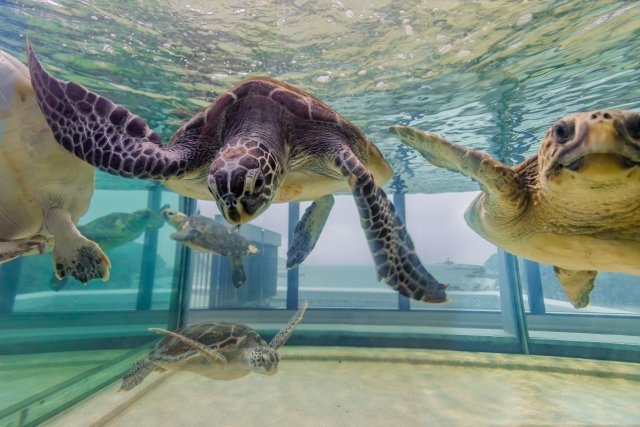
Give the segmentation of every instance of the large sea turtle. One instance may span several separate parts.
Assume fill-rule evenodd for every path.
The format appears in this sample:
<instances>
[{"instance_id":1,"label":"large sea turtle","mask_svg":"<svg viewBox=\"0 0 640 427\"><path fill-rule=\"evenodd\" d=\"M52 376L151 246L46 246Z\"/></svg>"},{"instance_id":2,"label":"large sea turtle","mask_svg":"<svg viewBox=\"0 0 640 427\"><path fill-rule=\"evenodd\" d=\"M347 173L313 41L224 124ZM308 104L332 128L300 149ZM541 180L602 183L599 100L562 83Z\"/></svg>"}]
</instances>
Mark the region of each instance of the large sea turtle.
<instances>
[{"instance_id":1,"label":"large sea turtle","mask_svg":"<svg viewBox=\"0 0 640 427\"><path fill-rule=\"evenodd\" d=\"M232 284L237 288L243 285L246 280L246 275L243 262L244 256L258 253L258 248L245 238L217 221L199 214L190 216L172 209L163 209L162 215L168 224L178 230L170 235L171 239L178 241L195 250L202 252L213 253L229 257L231 268Z\"/></svg>"},{"instance_id":2,"label":"large sea turtle","mask_svg":"<svg viewBox=\"0 0 640 427\"><path fill-rule=\"evenodd\" d=\"M611 111L602 110L575 114L561 119L551 126L545 134L538 153L511 169L488 155L463 146L453 144L436 135L401 126L395 126L390 129L404 143L416 149L433 165L468 175L480 183L483 191L467 209L465 216L468 225L484 238L511 253L543 263L554 265L556 276L576 309L586 307L598 271L640 274L640 113L627 111Z\"/></svg>"},{"instance_id":3,"label":"large sea turtle","mask_svg":"<svg viewBox=\"0 0 640 427\"><path fill-rule=\"evenodd\" d=\"M161 212L170 206L165 205L158 211L153 211L149 209L142 209L131 212L113 212L98 218L85 224L77 226L79 232L87 238L97 243L105 252L135 240L148 230L157 229L163 226L165 222ZM50 287L54 290L59 291L67 284L69 277L65 277L59 280L55 275L50 281Z\"/></svg>"},{"instance_id":4,"label":"large sea turtle","mask_svg":"<svg viewBox=\"0 0 640 427\"><path fill-rule=\"evenodd\" d=\"M137 386L154 370L173 370L184 369L212 379L225 380L235 379L248 375L251 371L266 375L273 375L277 373L279 358L277 351L288 339L302 319L308 305L305 301L286 326L278 332L268 345L256 331L246 325L227 322L208 322L191 325L174 332L158 328L149 329L168 336L157 343L152 350L134 363L132 367L123 377L120 391L128 391Z\"/></svg>"},{"instance_id":5,"label":"large sea turtle","mask_svg":"<svg viewBox=\"0 0 640 427\"><path fill-rule=\"evenodd\" d=\"M296 228L287 265L291 268L302 262L316 243L333 203L332 193L351 190L356 202L379 276L403 295L426 302L445 302L445 287L431 276L421 263L404 225L380 186L392 176L392 171L380 152L360 130L318 99L290 85L268 78L251 78L232 88L211 105L198 113L175 133L168 146L164 146L159 138L140 117L75 83L61 81L46 73L29 44L28 54L33 83L41 108L59 143L80 158L109 173L126 177L163 181L168 188L186 196L203 199L214 199L227 221L234 224L243 223L256 217L273 202L314 200Z\"/></svg>"},{"instance_id":6,"label":"large sea turtle","mask_svg":"<svg viewBox=\"0 0 640 427\"><path fill-rule=\"evenodd\" d=\"M82 236L75 225L78 220L87 210L93 193L95 170L69 153L57 144L38 106L27 68L11 55L0 50L0 264L20 256L46 252L49 247L53 247L52 255L55 272L58 277L72 276L85 283L94 278L109 279L109 260L97 244Z\"/></svg>"}]
</instances>

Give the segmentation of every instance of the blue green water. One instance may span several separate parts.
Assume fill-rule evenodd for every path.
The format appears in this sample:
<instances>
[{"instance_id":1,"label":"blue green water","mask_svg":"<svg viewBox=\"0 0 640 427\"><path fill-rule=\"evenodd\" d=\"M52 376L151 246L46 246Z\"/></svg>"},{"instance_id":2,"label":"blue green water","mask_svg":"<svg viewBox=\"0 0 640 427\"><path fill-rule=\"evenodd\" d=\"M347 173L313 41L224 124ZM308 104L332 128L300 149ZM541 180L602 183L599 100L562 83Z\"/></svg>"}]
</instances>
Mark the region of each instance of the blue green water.
<instances>
[{"instance_id":1,"label":"blue green water","mask_svg":"<svg viewBox=\"0 0 640 427\"><path fill-rule=\"evenodd\" d=\"M309 298L311 310L291 344L466 348L475 351L525 352L517 339L512 302L506 294L496 249L465 226L461 215L479 186L468 178L433 167L387 132L389 125L406 124L443 135L455 142L482 150L513 166L536 152L544 130L567 113L604 108L640 109L640 2L626 1L343 1L160 1L0 1L0 49L24 61L27 35L47 68L58 77L76 81L140 114L166 142L181 123L241 80L254 75L269 75L314 94L361 128L378 145L396 174L386 188L391 193L406 193L407 226L422 260L434 275L450 285L451 303L443 307L413 303L410 312L401 312L397 293L377 280L352 196L337 196L334 210L316 248L299 270L299 300ZM185 283L192 284L191 294L178 292L177 285L185 273L177 264L182 247L169 237L174 230L165 225L157 233L157 246L149 234L107 252L113 264L109 282L71 283L60 292L50 290L51 257L33 256L0 266L0 286L13 286L17 297L0 321L0 385L11 392L0 393L0 425L31 425L81 397L117 379L140 353L139 347L154 338L147 327L174 327L180 308L192 307L195 318L214 316L245 322L271 334L287 320L288 273L284 268L288 231L288 206L278 204L242 230L260 247L260 255L245 261L250 281L238 291L229 286L220 258L195 254ZM592 306L579 312L568 304L548 265L541 269L546 314L526 305L531 353L639 361L639 277L601 273L592 296ZM147 192L149 182L117 178L98 172L96 191L81 225L114 211L127 212L167 203L178 209L178 195L163 190L157 201ZM210 202L196 206L207 216L219 214ZM519 280L527 304L527 283L522 266ZM377 333L393 326L382 344Z\"/></svg>"},{"instance_id":2,"label":"blue green water","mask_svg":"<svg viewBox=\"0 0 640 427\"><path fill-rule=\"evenodd\" d=\"M72 2L52 1L6 1L0 3L2 49L24 59L24 38L28 35L47 66L61 77L75 80L125 105L144 118L166 140L185 118L249 75L270 75L313 93L362 128L380 147L398 175L390 185L403 192L441 192L477 189L467 179L426 165L422 158L400 146L385 130L389 125L400 123L439 133L456 142L486 150L504 162L514 165L533 153L545 129L565 114L600 108L640 108L637 92L640 75L638 56L640 5L633 1L437 2L381 1L377 2L303 1L285 2L219 1L151 1ZM108 186L108 179L102 175L99 184Z\"/></svg>"}]
</instances>

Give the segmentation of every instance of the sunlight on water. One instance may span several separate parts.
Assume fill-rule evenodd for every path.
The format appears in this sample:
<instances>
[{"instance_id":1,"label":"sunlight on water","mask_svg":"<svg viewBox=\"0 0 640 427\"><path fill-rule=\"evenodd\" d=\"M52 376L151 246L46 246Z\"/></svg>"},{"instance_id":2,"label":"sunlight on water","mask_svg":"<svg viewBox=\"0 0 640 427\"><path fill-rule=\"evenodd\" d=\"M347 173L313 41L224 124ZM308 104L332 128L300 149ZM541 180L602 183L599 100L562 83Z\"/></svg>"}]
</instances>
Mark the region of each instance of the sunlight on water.
<instances>
[{"instance_id":1,"label":"sunlight on water","mask_svg":"<svg viewBox=\"0 0 640 427\"><path fill-rule=\"evenodd\" d=\"M506 163L515 164L536 152L543 131L564 114L599 108L640 108L636 90L640 79L640 67L637 57L637 41L640 36L640 3L619 1L589 1L580 3L555 1L489 2L409 1L299 1L280 3L265 1L116 1L111 2L13 1L0 3L2 48L24 60L24 36L29 35L48 68L60 76L77 81L131 108L145 119L167 141L180 123L239 81L251 75L270 75L313 93L362 128L380 147L398 175L390 185L395 191L416 192L464 191L478 189L469 179L428 166L419 155L401 146L385 129L398 122L439 133L453 141L487 151ZM108 185L106 176L100 175L101 185Z\"/></svg>"}]
</instances>

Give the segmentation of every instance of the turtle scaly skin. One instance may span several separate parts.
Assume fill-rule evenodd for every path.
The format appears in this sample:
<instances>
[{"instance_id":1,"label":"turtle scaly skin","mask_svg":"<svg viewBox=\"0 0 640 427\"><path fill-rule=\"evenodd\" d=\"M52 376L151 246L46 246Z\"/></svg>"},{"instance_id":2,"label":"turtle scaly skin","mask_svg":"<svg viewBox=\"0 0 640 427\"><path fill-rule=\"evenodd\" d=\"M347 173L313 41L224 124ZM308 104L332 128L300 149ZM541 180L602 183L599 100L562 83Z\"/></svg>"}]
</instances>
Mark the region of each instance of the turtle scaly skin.
<instances>
[{"instance_id":1,"label":"turtle scaly skin","mask_svg":"<svg viewBox=\"0 0 640 427\"><path fill-rule=\"evenodd\" d=\"M177 193L194 198L214 200L227 221L233 224L245 223L260 215L271 203L311 200L318 201L337 192L350 191L354 196L379 277L403 295L420 301L437 303L446 301L445 286L429 274L420 261L404 225L380 186L390 179L392 171L380 152L359 129L315 97L287 84L265 77L252 78L238 84L178 129L166 147L140 117L75 83L58 80L46 72L28 44L29 64L38 101L57 141L66 149L87 162L109 173L125 177L158 180ZM295 250L287 264L292 268L304 260L315 244L328 214L328 199L314 203L311 214L303 216L303 223L298 229L305 232L303 236L293 236Z\"/></svg>"}]
</instances>

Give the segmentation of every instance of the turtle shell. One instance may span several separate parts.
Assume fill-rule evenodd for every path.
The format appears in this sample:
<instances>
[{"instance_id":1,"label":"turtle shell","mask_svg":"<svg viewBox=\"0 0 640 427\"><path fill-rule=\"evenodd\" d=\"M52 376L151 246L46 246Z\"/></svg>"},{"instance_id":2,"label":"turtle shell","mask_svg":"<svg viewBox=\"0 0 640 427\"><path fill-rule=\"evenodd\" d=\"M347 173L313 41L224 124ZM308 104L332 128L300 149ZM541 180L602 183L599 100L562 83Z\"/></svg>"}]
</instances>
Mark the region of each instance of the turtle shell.
<instances>
[{"instance_id":1,"label":"turtle shell","mask_svg":"<svg viewBox=\"0 0 640 427\"><path fill-rule=\"evenodd\" d=\"M258 346L267 346L267 344L256 331L246 325L228 322L207 322L203 323L190 325L175 332L180 334L204 345L211 349L217 350L224 354L232 353L240 348L253 345ZM197 351L177 338L168 336L156 344L149 356L152 361L159 361L168 363L181 361L197 353Z\"/></svg>"}]
</instances>

